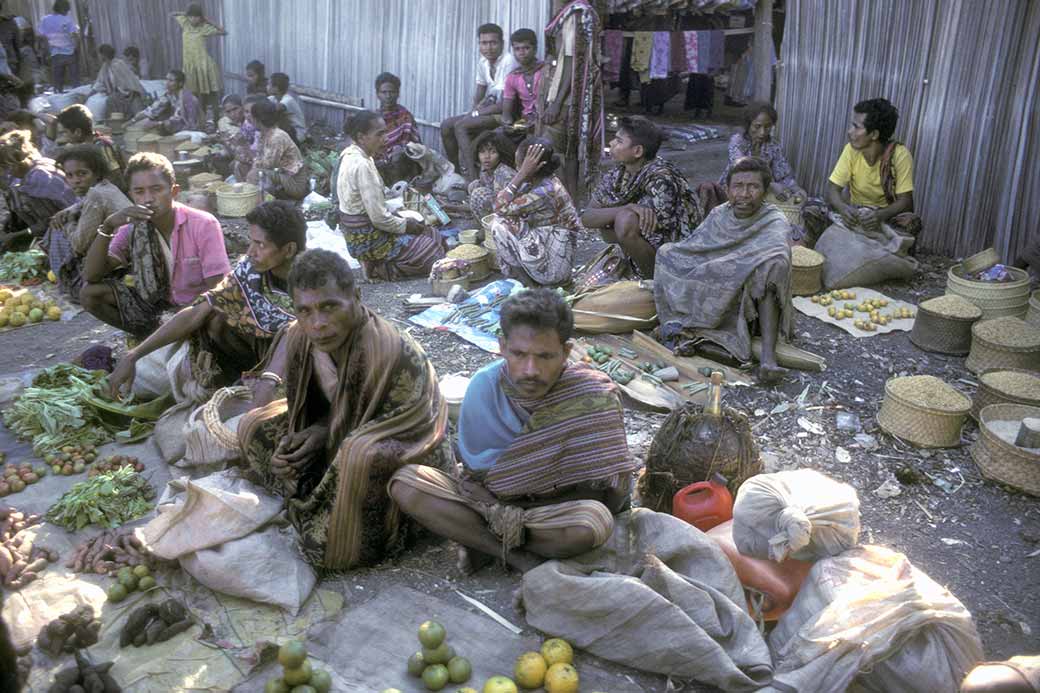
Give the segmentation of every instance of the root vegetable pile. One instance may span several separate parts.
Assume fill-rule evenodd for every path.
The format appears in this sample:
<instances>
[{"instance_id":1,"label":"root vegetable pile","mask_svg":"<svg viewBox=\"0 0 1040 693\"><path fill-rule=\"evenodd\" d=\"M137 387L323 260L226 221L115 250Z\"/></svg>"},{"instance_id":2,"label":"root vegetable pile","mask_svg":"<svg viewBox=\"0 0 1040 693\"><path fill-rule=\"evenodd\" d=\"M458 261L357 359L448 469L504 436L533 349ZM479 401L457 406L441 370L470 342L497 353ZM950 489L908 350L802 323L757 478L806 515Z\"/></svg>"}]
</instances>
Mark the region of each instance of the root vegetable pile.
<instances>
[{"instance_id":1,"label":"root vegetable pile","mask_svg":"<svg viewBox=\"0 0 1040 693\"><path fill-rule=\"evenodd\" d=\"M108 574L126 567L132 569L138 566L146 566L150 571L156 568L158 559L146 549L140 540L134 535L132 529L123 531L106 531L95 537L87 540L78 546L71 557L65 565L75 572L84 573Z\"/></svg>"},{"instance_id":2,"label":"root vegetable pile","mask_svg":"<svg viewBox=\"0 0 1040 693\"><path fill-rule=\"evenodd\" d=\"M48 689L48 693L121 693L122 689L109 673L114 662L108 662L92 666L81 653L75 652L76 666L64 669L55 676L53 685Z\"/></svg>"},{"instance_id":3,"label":"root vegetable pile","mask_svg":"<svg viewBox=\"0 0 1040 693\"><path fill-rule=\"evenodd\" d=\"M89 468L87 476L92 477L115 471L127 465L137 472L143 472L145 468L144 464L140 462L137 457L121 455L114 455L102 459L98 461Z\"/></svg>"},{"instance_id":4,"label":"root vegetable pile","mask_svg":"<svg viewBox=\"0 0 1040 693\"><path fill-rule=\"evenodd\" d=\"M78 531L89 524L96 524L106 527L113 528L148 513L152 508L151 502L155 496L155 492L146 480L127 465L113 472L102 474L76 484L47 511L47 519L71 531Z\"/></svg>"},{"instance_id":5,"label":"root vegetable pile","mask_svg":"<svg viewBox=\"0 0 1040 693\"><path fill-rule=\"evenodd\" d=\"M169 599L158 605L152 604L144 605L132 611L120 634L120 647L127 647L131 645L138 647L163 642L188 629L194 622L188 610L179 602L173 599Z\"/></svg>"},{"instance_id":6,"label":"root vegetable pile","mask_svg":"<svg viewBox=\"0 0 1040 693\"><path fill-rule=\"evenodd\" d=\"M55 658L63 653L71 653L98 643L101 623L95 616L93 608L89 605L84 605L50 622L41 630L37 640L37 647Z\"/></svg>"},{"instance_id":7,"label":"root vegetable pile","mask_svg":"<svg viewBox=\"0 0 1040 693\"><path fill-rule=\"evenodd\" d=\"M39 523L39 516L33 515L26 516L13 508L0 508L0 580L6 588L14 590L23 587L36 579L49 563L58 560L58 555L55 551L36 545L31 538L17 535L24 529Z\"/></svg>"}]
</instances>

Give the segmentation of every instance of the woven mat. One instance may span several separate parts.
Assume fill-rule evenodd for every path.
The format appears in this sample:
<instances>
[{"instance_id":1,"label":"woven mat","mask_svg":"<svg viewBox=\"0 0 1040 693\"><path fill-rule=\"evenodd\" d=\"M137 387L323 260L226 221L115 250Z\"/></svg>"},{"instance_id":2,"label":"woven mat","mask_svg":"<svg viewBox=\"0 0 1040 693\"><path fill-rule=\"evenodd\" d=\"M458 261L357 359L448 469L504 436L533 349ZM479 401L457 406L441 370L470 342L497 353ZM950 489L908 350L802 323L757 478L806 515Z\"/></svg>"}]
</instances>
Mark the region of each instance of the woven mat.
<instances>
[{"instance_id":1,"label":"woven mat","mask_svg":"<svg viewBox=\"0 0 1040 693\"><path fill-rule=\"evenodd\" d=\"M852 292L857 298L847 300L835 299L831 306L823 306L811 302L810 297L793 297L793 306L800 312L843 329L854 337L863 338L898 331L911 331L914 325L915 319L894 319L886 325L875 325L876 331L867 332L854 327L854 321L868 317L866 313L856 312L854 317L839 320L828 315L828 307L844 307L845 303L859 304L870 299L887 299L888 305L880 310L882 314L889 314L900 308L908 308L916 314L918 308L915 304L893 299L875 290L861 287L855 287L842 290Z\"/></svg>"}]
</instances>

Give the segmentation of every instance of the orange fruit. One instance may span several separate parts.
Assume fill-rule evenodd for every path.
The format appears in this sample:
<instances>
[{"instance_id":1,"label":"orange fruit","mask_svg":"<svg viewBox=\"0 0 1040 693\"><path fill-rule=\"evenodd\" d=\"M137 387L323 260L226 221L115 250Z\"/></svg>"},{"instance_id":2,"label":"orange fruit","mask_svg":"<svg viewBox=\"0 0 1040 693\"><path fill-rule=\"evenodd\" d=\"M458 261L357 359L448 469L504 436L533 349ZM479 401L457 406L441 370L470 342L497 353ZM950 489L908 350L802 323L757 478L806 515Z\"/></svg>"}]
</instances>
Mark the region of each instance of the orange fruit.
<instances>
[{"instance_id":1,"label":"orange fruit","mask_svg":"<svg viewBox=\"0 0 1040 693\"><path fill-rule=\"evenodd\" d=\"M539 652L527 652L522 654L517 658L514 669L514 678L520 687L528 689L536 689L542 686L548 667L545 660Z\"/></svg>"},{"instance_id":2,"label":"orange fruit","mask_svg":"<svg viewBox=\"0 0 1040 693\"><path fill-rule=\"evenodd\" d=\"M541 648L541 654L549 668L555 664L560 663L571 664L573 661L573 650L569 643L562 639L558 638L553 638L545 641Z\"/></svg>"},{"instance_id":3,"label":"orange fruit","mask_svg":"<svg viewBox=\"0 0 1040 693\"><path fill-rule=\"evenodd\" d=\"M579 689L579 679L577 670L570 664L560 662L550 666L545 676L544 686L547 693L577 693Z\"/></svg>"}]
</instances>

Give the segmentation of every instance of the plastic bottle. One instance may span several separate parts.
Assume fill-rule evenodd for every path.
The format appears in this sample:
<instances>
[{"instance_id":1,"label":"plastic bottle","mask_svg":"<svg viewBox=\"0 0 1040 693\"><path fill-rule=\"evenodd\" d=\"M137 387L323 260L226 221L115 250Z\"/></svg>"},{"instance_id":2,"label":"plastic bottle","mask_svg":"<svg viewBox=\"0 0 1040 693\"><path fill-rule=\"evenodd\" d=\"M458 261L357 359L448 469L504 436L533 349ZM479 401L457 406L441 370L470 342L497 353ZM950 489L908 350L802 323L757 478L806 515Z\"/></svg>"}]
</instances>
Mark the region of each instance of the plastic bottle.
<instances>
[{"instance_id":1,"label":"plastic bottle","mask_svg":"<svg viewBox=\"0 0 1040 693\"><path fill-rule=\"evenodd\" d=\"M691 484L678 491L673 497L672 514L705 532L732 519L733 498L727 486L727 481L721 474L715 473L710 480Z\"/></svg>"}]
</instances>

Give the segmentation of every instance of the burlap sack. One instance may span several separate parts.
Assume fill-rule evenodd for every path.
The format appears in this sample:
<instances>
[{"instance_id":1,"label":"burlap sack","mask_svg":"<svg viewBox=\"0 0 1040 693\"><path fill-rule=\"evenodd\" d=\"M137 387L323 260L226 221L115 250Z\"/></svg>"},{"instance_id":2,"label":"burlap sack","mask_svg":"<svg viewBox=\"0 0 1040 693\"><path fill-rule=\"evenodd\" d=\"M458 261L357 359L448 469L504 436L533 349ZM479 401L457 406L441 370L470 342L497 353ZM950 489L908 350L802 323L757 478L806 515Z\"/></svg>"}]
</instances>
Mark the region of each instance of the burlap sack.
<instances>
[{"instance_id":1,"label":"burlap sack","mask_svg":"<svg viewBox=\"0 0 1040 693\"><path fill-rule=\"evenodd\" d=\"M657 323L657 310L652 289L645 282L624 280L607 285L582 295L572 305L576 330L589 334L612 333L619 334L639 330L652 329Z\"/></svg>"}]
</instances>

